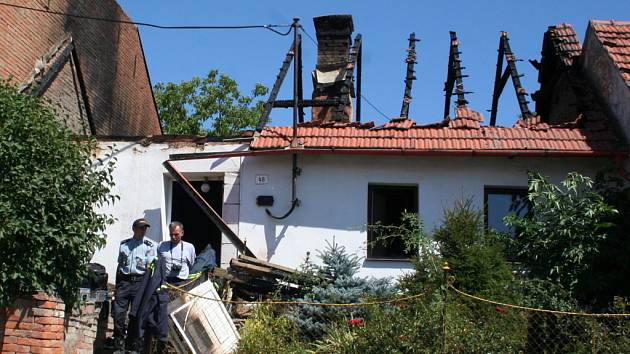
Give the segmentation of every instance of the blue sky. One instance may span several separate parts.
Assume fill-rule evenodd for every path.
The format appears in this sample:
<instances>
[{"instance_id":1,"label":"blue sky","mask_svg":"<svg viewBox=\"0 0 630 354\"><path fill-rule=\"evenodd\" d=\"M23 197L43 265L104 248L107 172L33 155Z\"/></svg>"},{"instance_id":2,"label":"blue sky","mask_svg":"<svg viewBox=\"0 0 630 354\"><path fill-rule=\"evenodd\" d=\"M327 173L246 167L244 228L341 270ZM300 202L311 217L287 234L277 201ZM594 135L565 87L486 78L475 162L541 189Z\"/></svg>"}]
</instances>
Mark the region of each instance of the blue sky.
<instances>
[{"instance_id":1,"label":"blue sky","mask_svg":"<svg viewBox=\"0 0 630 354\"><path fill-rule=\"evenodd\" d=\"M399 116L404 86L406 48L409 33L414 31L421 40L417 45L418 59L410 117L421 123L441 121L444 101L443 85L446 78L450 30L457 31L465 74L469 75L464 82L466 90L475 92L467 96L472 108L483 113L488 122L491 102L499 36L500 31L508 31L512 50L524 61L517 63L524 87L530 94L538 88L537 73L526 59L539 59L543 34L548 26L560 23L572 23L581 42L589 19L630 20L630 1L557 1L553 0L513 1L472 1L456 0L435 2L423 1L336 1L326 0L303 2L297 1L117 0L133 20L164 25L221 25L290 24L293 17L299 17L306 31L314 37L313 17L330 14L352 14L356 32L363 35L363 95L389 117ZM292 40L291 36L282 37L264 29L195 31L167 31L142 27L140 31L152 82L177 82L204 75L211 69L216 69L231 76L238 82L242 91L248 92L259 82L271 87ZM499 104L498 125L512 126L519 112L512 86L508 83ZM315 67L316 47L307 37L303 36L304 85L305 97L310 97L312 89L310 73ZM291 110L273 109L271 125L290 125ZM364 102L362 106L362 120L383 123L387 120ZM292 81L289 75L278 98L291 99ZM534 110L533 101L529 109Z\"/></svg>"}]
</instances>

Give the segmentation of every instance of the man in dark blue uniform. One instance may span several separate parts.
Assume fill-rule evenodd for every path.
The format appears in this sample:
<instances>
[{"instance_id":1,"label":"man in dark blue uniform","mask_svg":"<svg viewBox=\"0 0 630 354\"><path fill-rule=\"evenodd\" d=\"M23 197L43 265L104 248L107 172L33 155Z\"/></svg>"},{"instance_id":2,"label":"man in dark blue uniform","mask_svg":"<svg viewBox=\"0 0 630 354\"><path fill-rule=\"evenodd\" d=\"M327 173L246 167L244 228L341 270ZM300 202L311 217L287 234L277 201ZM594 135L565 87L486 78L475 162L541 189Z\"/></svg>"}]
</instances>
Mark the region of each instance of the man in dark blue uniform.
<instances>
[{"instance_id":1,"label":"man in dark blue uniform","mask_svg":"<svg viewBox=\"0 0 630 354\"><path fill-rule=\"evenodd\" d=\"M124 353L125 347L126 328L125 323L129 306L131 302L137 294L140 282L149 265L156 256L157 244L154 242L144 237L147 229L150 225L146 219L142 218L134 221L132 228L133 232L133 237L122 241L119 249L118 264L118 269L117 273L113 307L114 329L114 337L115 353Z\"/></svg>"}]
</instances>

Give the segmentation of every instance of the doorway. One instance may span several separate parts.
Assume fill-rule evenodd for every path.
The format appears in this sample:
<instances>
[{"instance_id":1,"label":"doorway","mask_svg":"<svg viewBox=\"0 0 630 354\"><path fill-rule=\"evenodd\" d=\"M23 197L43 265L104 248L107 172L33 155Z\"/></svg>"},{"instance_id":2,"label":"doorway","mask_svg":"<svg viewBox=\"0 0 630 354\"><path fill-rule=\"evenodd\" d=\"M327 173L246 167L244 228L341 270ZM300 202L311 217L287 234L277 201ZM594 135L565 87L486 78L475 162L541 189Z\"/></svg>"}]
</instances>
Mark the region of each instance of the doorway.
<instances>
[{"instance_id":1,"label":"doorway","mask_svg":"<svg viewBox=\"0 0 630 354\"><path fill-rule=\"evenodd\" d=\"M220 231L212 222L188 194L187 194L178 181L172 181L172 188L171 221L179 221L183 223L185 231L184 240L194 245L197 254L201 253L209 243L216 253L216 261L219 262L221 258L221 251L222 235ZM209 181L191 181L190 183L219 215L222 215L223 195L223 190L224 184L222 180L211 180ZM206 192L202 192L201 185L208 182L210 189Z\"/></svg>"}]
</instances>

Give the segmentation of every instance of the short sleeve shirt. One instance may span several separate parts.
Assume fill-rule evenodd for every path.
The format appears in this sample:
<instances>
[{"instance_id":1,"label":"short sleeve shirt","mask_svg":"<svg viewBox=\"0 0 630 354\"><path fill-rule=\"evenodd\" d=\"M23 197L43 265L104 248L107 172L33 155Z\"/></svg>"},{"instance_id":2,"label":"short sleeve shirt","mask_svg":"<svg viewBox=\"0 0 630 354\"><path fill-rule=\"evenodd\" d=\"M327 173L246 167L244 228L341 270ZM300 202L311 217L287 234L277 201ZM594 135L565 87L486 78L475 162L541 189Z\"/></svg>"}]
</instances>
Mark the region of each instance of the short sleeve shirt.
<instances>
[{"instance_id":1,"label":"short sleeve shirt","mask_svg":"<svg viewBox=\"0 0 630 354\"><path fill-rule=\"evenodd\" d=\"M180 279L187 279L188 275L196 257L195 249L192 244L181 240L177 245L173 245L171 241L165 241L159 244L158 251L159 257L163 257L165 259L166 269L166 275L170 277L176 277ZM176 269L181 266L179 271Z\"/></svg>"},{"instance_id":2,"label":"short sleeve shirt","mask_svg":"<svg viewBox=\"0 0 630 354\"><path fill-rule=\"evenodd\" d=\"M122 241L119 250L118 265L119 263L120 270L123 274L140 275L144 274L148 266L155 258L157 254L157 243L148 239L136 240L132 238Z\"/></svg>"}]
</instances>

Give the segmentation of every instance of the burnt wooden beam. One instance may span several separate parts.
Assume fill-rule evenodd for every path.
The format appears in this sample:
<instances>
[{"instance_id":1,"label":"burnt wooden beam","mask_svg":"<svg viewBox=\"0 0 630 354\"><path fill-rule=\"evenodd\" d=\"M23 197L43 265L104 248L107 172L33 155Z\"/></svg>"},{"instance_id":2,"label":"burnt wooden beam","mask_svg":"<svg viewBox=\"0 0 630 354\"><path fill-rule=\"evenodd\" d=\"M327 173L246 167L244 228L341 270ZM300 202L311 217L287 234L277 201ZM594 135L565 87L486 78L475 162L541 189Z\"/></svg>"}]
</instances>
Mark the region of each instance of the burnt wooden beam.
<instances>
[{"instance_id":1,"label":"burnt wooden beam","mask_svg":"<svg viewBox=\"0 0 630 354\"><path fill-rule=\"evenodd\" d=\"M353 45L350 49L350 51L347 65L343 68L342 77L346 77L340 91L341 95L334 116L334 120L339 121L345 120L345 108L350 106L350 97L353 93L354 79L354 69L356 64L362 37L361 34L357 34L354 41Z\"/></svg>"},{"instance_id":2,"label":"burnt wooden beam","mask_svg":"<svg viewBox=\"0 0 630 354\"><path fill-rule=\"evenodd\" d=\"M511 50L509 43L509 39L506 32L502 32L501 36L504 38L503 42L504 52L507 64L507 68L509 69L515 91L521 112L522 117L525 118L530 117L532 114L528 107L528 102L526 98L527 94L520 81L520 77L524 76L519 74L516 67L516 63L517 59Z\"/></svg>"},{"instance_id":3,"label":"burnt wooden beam","mask_svg":"<svg viewBox=\"0 0 630 354\"><path fill-rule=\"evenodd\" d=\"M282 84L288 72L290 65L294 58L296 54L294 50L295 46L295 43L292 44L286 55L282 65L273 86L268 99L265 105L265 109L258 122L256 130L261 132L268 122L271 111L274 103L277 97Z\"/></svg>"},{"instance_id":4,"label":"burnt wooden beam","mask_svg":"<svg viewBox=\"0 0 630 354\"><path fill-rule=\"evenodd\" d=\"M405 89L402 104L400 116L404 118L408 118L409 114L409 109L412 98L411 94L413 81L416 80L414 66L417 62L417 56L415 47L417 42L419 41L415 36L413 31L408 38L409 42L409 46L407 50L408 54L406 60L407 65L407 69L405 81Z\"/></svg>"},{"instance_id":5,"label":"burnt wooden beam","mask_svg":"<svg viewBox=\"0 0 630 354\"><path fill-rule=\"evenodd\" d=\"M316 100L309 99L305 100L298 101L298 107L318 107L337 106L339 103L339 99L326 99ZM273 104L273 108L292 108L294 105L294 100L276 100Z\"/></svg>"},{"instance_id":6,"label":"burnt wooden beam","mask_svg":"<svg viewBox=\"0 0 630 354\"><path fill-rule=\"evenodd\" d=\"M465 98L465 94L470 92L465 91L463 82L463 78L468 76L462 73L463 68L461 65L460 51L458 45L459 44L456 32L450 30L450 43L448 67L447 78L444 89L445 93L444 118L449 117L450 110L451 98L454 91L458 97L456 103L458 107L466 105L468 102Z\"/></svg>"},{"instance_id":7,"label":"burnt wooden beam","mask_svg":"<svg viewBox=\"0 0 630 354\"><path fill-rule=\"evenodd\" d=\"M362 45L363 44L359 43L357 57L357 63L356 96L356 121L361 123L361 103L362 99L361 95L362 79Z\"/></svg>"},{"instance_id":8,"label":"burnt wooden beam","mask_svg":"<svg viewBox=\"0 0 630 354\"><path fill-rule=\"evenodd\" d=\"M526 97L528 95L521 83L520 79L523 75L519 75L516 65L517 60L510 47L507 32L501 32L500 40L499 44L497 64L495 76L495 80L491 110L490 126L496 125L496 120L498 108L498 102L509 77L511 76L522 118L526 118L532 116ZM504 57L507 64L507 66L503 72Z\"/></svg>"},{"instance_id":9,"label":"burnt wooden beam","mask_svg":"<svg viewBox=\"0 0 630 354\"><path fill-rule=\"evenodd\" d=\"M38 83L36 83L36 87L34 87L30 90L30 94L34 96L39 97L43 95L43 94L50 85L61 69L68 60L69 59L74 48L74 43L68 39L69 42L66 46L61 53L57 54L55 59L53 63Z\"/></svg>"},{"instance_id":10,"label":"burnt wooden beam","mask_svg":"<svg viewBox=\"0 0 630 354\"><path fill-rule=\"evenodd\" d=\"M262 260L255 258L242 255L239 255L238 260L242 262L265 267L291 274L293 274L297 272L295 269L286 267L273 263Z\"/></svg>"},{"instance_id":11,"label":"burnt wooden beam","mask_svg":"<svg viewBox=\"0 0 630 354\"><path fill-rule=\"evenodd\" d=\"M212 207L179 171L175 167L171 162L167 160L163 164L173 178L180 183L185 192L186 192L220 231L228 237L228 239L236 245L241 252L251 257L256 257L247 246Z\"/></svg>"},{"instance_id":12,"label":"burnt wooden beam","mask_svg":"<svg viewBox=\"0 0 630 354\"><path fill-rule=\"evenodd\" d=\"M297 59L296 64L297 62L297 74L298 72L297 83L298 86L297 90L298 98L298 103L303 101L303 68L302 51L302 47L301 34L298 34ZM304 123L304 106L301 106L298 104L299 123Z\"/></svg>"},{"instance_id":13,"label":"burnt wooden beam","mask_svg":"<svg viewBox=\"0 0 630 354\"><path fill-rule=\"evenodd\" d=\"M495 126L498 107L498 101L507 80L502 80L507 72L509 76L509 71L506 69L502 76L504 58L504 47L503 43L504 39L503 35L501 35L499 44L498 53L495 76L493 95L491 110L490 126ZM500 84L503 83L503 85Z\"/></svg>"}]
</instances>

